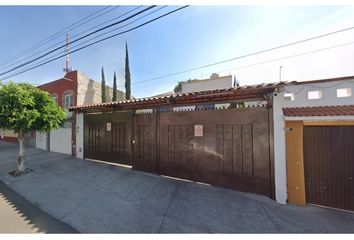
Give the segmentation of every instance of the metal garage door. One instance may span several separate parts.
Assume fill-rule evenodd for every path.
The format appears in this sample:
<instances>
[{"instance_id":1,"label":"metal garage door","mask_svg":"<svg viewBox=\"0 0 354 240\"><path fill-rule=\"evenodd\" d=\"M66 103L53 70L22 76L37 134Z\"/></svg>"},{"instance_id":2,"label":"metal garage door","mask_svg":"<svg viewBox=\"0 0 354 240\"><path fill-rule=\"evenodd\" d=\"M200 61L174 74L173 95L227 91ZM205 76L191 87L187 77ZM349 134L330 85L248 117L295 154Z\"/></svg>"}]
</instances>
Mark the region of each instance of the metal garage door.
<instances>
[{"instance_id":1,"label":"metal garage door","mask_svg":"<svg viewBox=\"0 0 354 240\"><path fill-rule=\"evenodd\" d=\"M354 211L354 126L304 126L304 156L305 176L306 198L307 203Z\"/></svg>"}]
</instances>

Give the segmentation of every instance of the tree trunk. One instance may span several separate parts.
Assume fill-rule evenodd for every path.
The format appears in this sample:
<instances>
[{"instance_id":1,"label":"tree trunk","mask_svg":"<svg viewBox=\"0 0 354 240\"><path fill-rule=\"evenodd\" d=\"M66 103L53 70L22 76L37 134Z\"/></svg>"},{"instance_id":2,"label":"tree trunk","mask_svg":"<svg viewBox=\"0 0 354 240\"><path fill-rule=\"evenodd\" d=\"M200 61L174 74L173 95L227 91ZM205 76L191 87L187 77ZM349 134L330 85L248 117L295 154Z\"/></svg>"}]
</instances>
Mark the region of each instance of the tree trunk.
<instances>
[{"instance_id":1,"label":"tree trunk","mask_svg":"<svg viewBox=\"0 0 354 240\"><path fill-rule=\"evenodd\" d=\"M18 133L19 149L19 155L17 161L17 167L19 172L24 172L26 168L24 162L24 153L25 149L24 138L24 134L20 132Z\"/></svg>"}]
</instances>

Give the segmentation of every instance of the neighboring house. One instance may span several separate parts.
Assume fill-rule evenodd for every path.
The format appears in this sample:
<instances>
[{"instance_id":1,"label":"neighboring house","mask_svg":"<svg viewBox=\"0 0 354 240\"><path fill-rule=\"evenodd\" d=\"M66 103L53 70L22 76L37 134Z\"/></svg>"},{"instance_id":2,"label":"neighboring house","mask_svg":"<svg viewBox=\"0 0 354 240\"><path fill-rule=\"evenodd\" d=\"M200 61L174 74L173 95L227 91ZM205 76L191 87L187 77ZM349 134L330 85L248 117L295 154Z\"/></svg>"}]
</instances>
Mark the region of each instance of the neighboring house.
<instances>
[{"instance_id":1,"label":"neighboring house","mask_svg":"<svg viewBox=\"0 0 354 240\"><path fill-rule=\"evenodd\" d=\"M354 211L354 94L354 76L300 82L279 88L274 103L274 127L275 167L278 168L276 177L277 187L277 196L283 203L287 202L295 204L312 204Z\"/></svg>"},{"instance_id":2,"label":"neighboring house","mask_svg":"<svg viewBox=\"0 0 354 240\"><path fill-rule=\"evenodd\" d=\"M182 93L189 93L193 92L204 91L220 89L225 89L233 87L233 79L232 75L224 76L221 77L217 74L212 74L210 78L206 79L198 80L194 80L183 82L181 83L182 87Z\"/></svg>"},{"instance_id":3,"label":"neighboring house","mask_svg":"<svg viewBox=\"0 0 354 240\"><path fill-rule=\"evenodd\" d=\"M39 88L46 91L50 93L56 101L58 105L66 108L71 106L92 104L101 103L101 82L95 81L89 78L83 73L76 70L67 73L63 78L53 81L39 86ZM106 85L106 90L107 102L111 101L113 93L113 89L107 86ZM117 101L122 101L125 95L122 91L117 90Z\"/></svg>"},{"instance_id":4,"label":"neighboring house","mask_svg":"<svg viewBox=\"0 0 354 240\"><path fill-rule=\"evenodd\" d=\"M101 103L101 83L93 80L84 75L82 72L75 70L67 73L63 78L49 82L37 87L48 92L59 106L66 108L77 105ZM49 133L39 133L41 132L31 133L26 139L26 144L30 146L34 146L38 148L50 151L68 154L71 154L73 150L71 125L75 118L72 113L68 112L68 117L65 123L60 128ZM5 130L0 136L2 140L17 142L17 134L15 134L11 131ZM111 101L113 93L113 89L107 86L106 87L106 92L107 100ZM124 92L117 90L117 101L122 101L125 96Z\"/></svg>"},{"instance_id":5,"label":"neighboring house","mask_svg":"<svg viewBox=\"0 0 354 240\"><path fill-rule=\"evenodd\" d=\"M96 104L102 102L101 95L101 83L88 78L86 75L79 71L75 70L69 72L62 78L39 86L39 88L50 93L58 105L66 109L73 106L85 104ZM68 118L62 127L49 133L44 133L36 132L36 147L42 149L55 152L70 154L75 151L75 146L72 139L73 131L71 126L73 121L75 123L75 117L68 111ZM107 101L110 102L113 95L113 89L107 86L106 87L106 93ZM125 96L124 92L117 90L117 101L122 101Z\"/></svg>"}]
</instances>

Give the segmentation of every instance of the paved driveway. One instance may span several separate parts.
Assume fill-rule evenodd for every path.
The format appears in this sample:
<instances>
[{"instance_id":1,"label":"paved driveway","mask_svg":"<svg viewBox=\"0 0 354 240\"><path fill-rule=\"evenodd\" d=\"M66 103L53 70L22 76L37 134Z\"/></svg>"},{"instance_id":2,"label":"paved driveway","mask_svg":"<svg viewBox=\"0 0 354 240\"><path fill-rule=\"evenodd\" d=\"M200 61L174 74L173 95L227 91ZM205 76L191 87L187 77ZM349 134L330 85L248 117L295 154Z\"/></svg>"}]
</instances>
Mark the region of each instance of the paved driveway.
<instances>
[{"instance_id":1,"label":"paved driveway","mask_svg":"<svg viewBox=\"0 0 354 240\"><path fill-rule=\"evenodd\" d=\"M17 150L16 145L0 142L0 179L15 191L29 201L56 218L70 225L81 232L92 233L218 233L243 233L306 232L354 232L354 214L346 212L332 210L309 206L280 205L266 197L238 192L227 189L176 180L136 171L130 169L86 160L74 159L66 155L48 152L27 147L26 156L27 166L35 170L31 173L20 177L14 178L7 173L14 169Z\"/></svg>"}]
</instances>

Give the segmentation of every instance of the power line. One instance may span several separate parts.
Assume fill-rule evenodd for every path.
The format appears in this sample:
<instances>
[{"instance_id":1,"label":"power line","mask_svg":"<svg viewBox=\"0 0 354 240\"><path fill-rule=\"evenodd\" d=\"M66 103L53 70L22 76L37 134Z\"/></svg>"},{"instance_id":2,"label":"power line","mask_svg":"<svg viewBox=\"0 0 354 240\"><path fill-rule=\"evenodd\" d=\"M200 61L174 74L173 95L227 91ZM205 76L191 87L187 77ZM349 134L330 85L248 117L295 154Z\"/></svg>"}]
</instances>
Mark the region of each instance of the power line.
<instances>
[{"instance_id":1,"label":"power line","mask_svg":"<svg viewBox=\"0 0 354 240\"><path fill-rule=\"evenodd\" d=\"M171 14L181 10L187 7L189 7L189 5L185 5L185 6L179 8L171 11L152 19L137 26L129 29L112 35L96 41L92 43L86 45L80 48L71 51L71 55L72 54L88 47L117 36L130 32L136 29L140 28L157 20L167 16ZM39 67L54 61L66 55L67 54L64 54L57 57L40 64L37 65L27 69L23 70L22 71L2 79L3 80L16 76L23 73Z\"/></svg>"},{"instance_id":2,"label":"power line","mask_svg":"<svg viewBox=\"0 0 354 240\"><path fill-rule=\"evenodd\" d=\"M13 57L4 62L0 64L1 68L0 69L2 69L10 63L24 55L42 46L46 43L53 39L58 38L56 37L69 29L71 30L72 29L77 27L79 27L74 25L76 25L82 21L103 11L112 6L108 6L101 9L79 20L64 28L56 33L41 41L29 48L24 50ZM113 9L103 13L98 16L93 17L95 18L90 19L87 21L85 23L92 20L109 12L113 11L113 10L118 7L113 8ZM81 26L82 24L78 25Z\"/></svg>"},{"instance_id":3,"label":"power line","mask_svg":"<svg viewBox=\"0 0 354 240\"><path fill-rule=\"evenodd\" d=\"M259 62L252 64L245 65L238 67L216 71L210 72L209 74L215 73L220 73L229 71L242 69L251 67L261 65L268 63L275 62L281 60L297 57L314 53L332 49L341 47L348 46L354 44L354 41L350 41L352 42L349 42L332 46L324 48L314 50L291 55L283 57L271 59ZM154 84L150 84L148 85L140 86L134 88L143 88L151 86L154 86ZM160 83L159 84L159 85L164 84L170 84L176 81L168 81L170 82ZM125 85L118 85L118 87L122 87ZM142 81L138 82L135 82L136 83L141 83ZM134 81L133 83L131 84L134 84ZM194 76L197 77L199 76Z\"/></svg>"},{"instance_id":4,"label":"power line","mask_svg":"<svg viewBox=\"0 0 354 240\"><path fill-rule=\"evenodd\" d=\"M173 76L189 72L205 68L212 66L217 65L228 62L252 56L257 55L275 50L283 48L294 45L308 41L331 35L342 32L354 29L354 26L347 28L328 33L309 38L302 40L274 47L268 49L255 52L228 59L204 65L197 67L195 67L180 71L160 76L145 80L139 81L137 82L147 82L172 76Z\"/></svg>"},{"instance_id":5,"label":"power line","mask_svg":"<svg viewBox=\"0 0 354 240\"><path fill-rule=\"evenodd\" d=\"M142 16L126 24L114 29L104 33L100 35L99 36L99 37L105 35L109 33L120 29L132 24L137 21L142 19L156 12L161 10L168 6L162 6L157 9ZM97 38L97 36L82 42L81 42L76 45L75 45L71 47L75 50L76 47L84 45L84 44L93 40ZM36 64L40 64L44 63L54 57L54 58L60 56L61 58L62 54L63 53L57 53L56 55L48 57L49 58L42 59L44 60ZM73 49L72 52L74 52ZM34 66L33 64L32 66Z\"/></svg>"},{"instance_id":6,"label":"power line","mask_svg":"<svg viewBox=\"0 0 354 240\"><path fill-rule=\"evenodd\" d=\"M20 63L24 61L25 60L29 59L40 54L44 51L46 51L50 49L59 45L60 43L61 45L63 41L60 41L42 50L38 51L35 53L29 56L6 67L10 67ZM121 15L110 20L95 26L85 30L85 31L82 32L73 36L70 37L73 38L79 35L81 35L86 32L108 22L110 22L113 20L119 19L120 18L134 11L143 6L141 6L134 8L134 9L127 12ZM0 68L0 69L4 69L4 67Z\"/></svg>"},{"instance_id":7,"label":"power line","mask_svg":"<svg viewBox=\"0 0 354 240\"><path fill-rule=\"evenodd\" d=\"M124 19L117 22L113 23L94 31L83 36L72 41L70 42L73 43L74 43L87 37L111 27L126 21L132 18L149 10L155 7L156 7L156 5L152 5L152 6L146 8ZM35 58L35 59L28 61L13 68L7 71L0 73L0 76L11 72L38 60L66 46L65 44L63 45L58 47Z\"/></svg>"}]
</instances>

